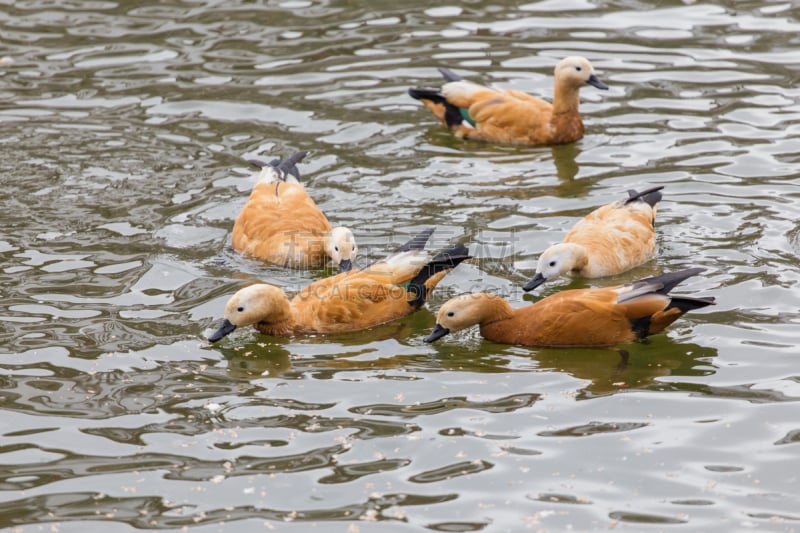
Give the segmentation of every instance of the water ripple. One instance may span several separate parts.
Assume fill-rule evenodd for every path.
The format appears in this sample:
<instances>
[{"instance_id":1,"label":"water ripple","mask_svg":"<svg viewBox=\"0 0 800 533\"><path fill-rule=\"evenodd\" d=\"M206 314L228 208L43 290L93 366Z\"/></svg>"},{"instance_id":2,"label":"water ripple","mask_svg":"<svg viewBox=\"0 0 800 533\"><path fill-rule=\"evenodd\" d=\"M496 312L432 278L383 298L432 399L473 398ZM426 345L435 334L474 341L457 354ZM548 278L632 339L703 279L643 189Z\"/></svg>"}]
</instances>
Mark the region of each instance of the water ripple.
<instances>
[{"instance_id":1,"label":"water ripple","mask_svg":"<svg viewBox=\"0 0 800 533\"><path fill-rule=\"evenodd\" d=\"M800 24L790 2L682 3L654 6L628 1L544 0L530 3L354 5L323 1L130 4L99 0L60 3L26 0L7 4L0 19L0 144L4 149L0 284L4 296L0 324L0 403L3 409L0 527L103 531L114 529L318 528L457 531L582 530L615 527L718 531L737 529L789 531L799 518L792 462L799 431L793 409L800 394L796 369L799 230L797 226L800 98L797 79ZM228 295L257 278L293 292L332 271L288 271L243 258L230 248L230 230L256 177L244 159L284 156L297 149L311 152L301 165L304 184L333 220L351 226L359 238L363 264L383 256L422 227L437 226L431 249L464 241L477 259L447 275L424 310L403 320L356 334L275 339L242 329L214 346L203 338L218 322ZM706 273L679 286L680 293L716 296L715 308L683 317L667 333L627 347L627 363L613 350L527 348L486 343L475 330L455 333L440 345L423 342L444 299L475 289L497 291L518 307L567 288L616 284L690 266L706 267ZM580 104L588 135L572 145L529 149L455 140L406 90L442 83L436 67L446 66L470 79L552 97L552 70L559 58L575 54L587 55L610 90L583 89ZM518 287L534 271L536 258L583 215L636 187L664 185L657 223L658 254L653 261L608 280L563 280L527 296Z\"/></svg>"}]
</instances>

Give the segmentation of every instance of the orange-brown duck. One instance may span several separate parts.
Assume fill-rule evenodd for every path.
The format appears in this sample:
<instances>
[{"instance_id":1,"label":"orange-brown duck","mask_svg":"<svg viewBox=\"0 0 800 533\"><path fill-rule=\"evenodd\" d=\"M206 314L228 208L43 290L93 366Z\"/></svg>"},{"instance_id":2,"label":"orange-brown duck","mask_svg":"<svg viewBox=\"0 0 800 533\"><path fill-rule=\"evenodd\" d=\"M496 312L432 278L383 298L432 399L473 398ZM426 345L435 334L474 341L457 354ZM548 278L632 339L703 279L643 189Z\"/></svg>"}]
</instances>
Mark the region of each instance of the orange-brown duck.
<instances>
[{"instance_id":1,"label":"orange-brown duck","mask_svg":"<svg viewBox=\"0 0 800 533\"><path fill-rule=\"evenodd\" d=\"M670 291L682 281L703 271L702 267L644 279L616 287L567 290L549 296L529 306L514 309L501 297L486 293L464 294L448 300L438 311L436 327L424 341L432 342L452 332L479 324L481 334L485 339L500 343L547 347L607 346L632 342L660 332L685 313L714 303L713 297L697 298L670 295Z\"/></svg>"},{"instance_id":2,"label":"orange-brown duck","mask_svg":"<svg viewBox=\"0 0 800 533\"><path fill-rule=\"evenodd\" d=\"M419 309L440 280L461 262L470 257L465 245L456 245L432 257L423 247L434 230L430 229L421 233L387 257L362 269L345 272L314 282L303 289L290 301L282 289L269 284L258 284L245 287L233 295L226 305L223 322L220 328L207 339L212 342L218 341L238 327L252 325L262 333L277 336L288 336L297 334L340 333L362 330L403 317Z\"/></svg>"},{"instance_id":3,"label":"orange-brown duck","mask_svg":"<svg viewBox=\"0 0 800 533\"><path fill-rule=\"evenodd\" d=\"M554 72L554 94L552 103L517 90L492 88L465 80L448 69L438 69L447 81L441 88L409 88L409 95L421 101L439 120L447 128L457 136L467 139L535 146L556 145L570 143L584 137L584 127L579 110L579 90L587 84L605 90L609 88L597 78L590 62L582 57L572 56L559 61Z\"/></svg>"},{"instance_id":4,"label":"orange-brown duck","mask_svg":"<svg viewBox=\"0 0 800 533\"><path fill-rule=\"evenodd\" d=\"M650 260L654 255L656 247L654 226L656 213L656 205L662 198L660 191L664 187L660 186L640 192L631 189L628 198L605 205L589 213L570 230L561 242L546 249L539 258L535 275L522 289L529 291L551 279L566 275L594 278L619 274Z\"/></svg>"},{"instance_id":5,"label":"orange-brown duck","mask_svg":"<svg viewBox=\"0 0 800 533\"><path fill-rule=\"evenodd\" d=\"M329 258L343 271L349 270L357 253L357 246L351 230L345 227L333 228L325 215L310 196L298 179L300 175L295 165L305 156L307 152L298 152L283 161L276 159L269 163L253 160L249 161L262 169L259 178L248 199L238 216L233 229L232 244L234 249L246 255L272 263L293 268L316 268L324 266Z\"/></svg>"}]
</instances>

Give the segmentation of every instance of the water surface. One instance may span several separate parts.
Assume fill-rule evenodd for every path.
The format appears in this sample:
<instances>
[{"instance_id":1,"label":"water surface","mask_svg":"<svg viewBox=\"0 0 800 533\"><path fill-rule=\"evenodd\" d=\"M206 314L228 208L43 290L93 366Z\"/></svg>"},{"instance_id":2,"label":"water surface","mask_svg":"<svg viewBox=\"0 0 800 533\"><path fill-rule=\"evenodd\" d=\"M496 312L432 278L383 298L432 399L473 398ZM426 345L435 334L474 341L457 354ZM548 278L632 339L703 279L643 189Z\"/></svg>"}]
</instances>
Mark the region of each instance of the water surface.
<instances>
[{"instance_id":1,"label":"water surface","mask_svg":"<svg viewBox=\"0 0 800 533\"><path fill-rule=\"evenodd\" d=\"M452 4L300 2L161 2L151 5L105 2L12 2L0 8L0 54L13 60L0 68L0 133L3 194L0 283L3 293L0 365L2 396L0 528L17 531L245 530L398 531L644 530L697 531L796 531L800 526L798 483L798 265L800 194L800 21L791 2L738 2L725 6L696 2L592 2L583 0ZM256 278L294 291L332 271L288 271L240 257L230 250L230 230L256 176L243 160L287 155L298 149L311 152L300 167L309 190L333 221L355 229L365 265L427 226L437 226L431 249L467 242L478 259L447 276L424 311L356 335L277 339L242 330L214 347L204 342L233 291ZM530 349L484 342L473 329L430 346L421 341L436 321L434 312L450 294L491 289L519 305L569 287L588 287L586 280L562 281L526 297L518 287L533 273L538 252L560 239L581 215L638 187L665 186L659 211L657 259L624 274L591 283L601 286L697 265L708 269L675 292L717 297L718 305L689 315L646 344L632 344L627 367L611 349ZM551 97L553 65L572 53L588 56L610 91L582 90L586 137L573 145L532 149L454 140L405 90L440 83L436 67L445 65L469 78Z\"/></svg>"}]
</instances>

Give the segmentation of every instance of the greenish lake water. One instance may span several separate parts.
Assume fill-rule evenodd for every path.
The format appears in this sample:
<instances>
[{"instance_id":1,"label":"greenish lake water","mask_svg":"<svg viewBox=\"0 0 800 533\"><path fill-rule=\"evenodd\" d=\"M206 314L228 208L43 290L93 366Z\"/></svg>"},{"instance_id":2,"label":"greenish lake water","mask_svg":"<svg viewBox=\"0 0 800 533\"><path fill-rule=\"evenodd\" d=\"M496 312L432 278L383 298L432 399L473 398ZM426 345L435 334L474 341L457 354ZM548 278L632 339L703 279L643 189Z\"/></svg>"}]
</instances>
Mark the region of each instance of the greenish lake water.
<instances>
[{"instance_id":1,"label":"greenish lake water","mask_svg":"<svg viewBox=\"0 0 800 533\"><path fill-rule=\"evenodd\" d=\"M0 169L3 187L0 282L0 529L14 532L257 531L399 532L404 531L797 531L800 527L800 347L800 154L800 17L792 2L588 1L424 3L289 1L43 2L0 2L0 54L13 60L0 67ZM333 222L353 227L366 265L425 227L437 226L430 249L465 242L478 259L448 274L422 312L355 335L277 339L241 329L214 347L205 342L233 291L257 278L295 291L332 271L288 271L243 258L230 249L230 231L256 177L245 158L285 156L298 149L311 152L300 166L306 186ZM621 369L617 353L604 349L537 349L487 343L472 329L426 345L438 308L450 295L492 289L518 306L566 288L609 285L692 266L707 268L674 292L717 297L717 305L688 315L648 343L627 346L631 361ZM587 56L610 90L583 89L581 107L588 134L575 144L551 148L510 147L455 140L406 90L441 83L435 67L446 66L470 79L551 97L553 67L563 56ZM655 260L611 279L557 281L527 296L519 288L533 274L537 256L589 211L641 187L664 185L658 217L658 252Z\"/></svg>"}]
</instances>

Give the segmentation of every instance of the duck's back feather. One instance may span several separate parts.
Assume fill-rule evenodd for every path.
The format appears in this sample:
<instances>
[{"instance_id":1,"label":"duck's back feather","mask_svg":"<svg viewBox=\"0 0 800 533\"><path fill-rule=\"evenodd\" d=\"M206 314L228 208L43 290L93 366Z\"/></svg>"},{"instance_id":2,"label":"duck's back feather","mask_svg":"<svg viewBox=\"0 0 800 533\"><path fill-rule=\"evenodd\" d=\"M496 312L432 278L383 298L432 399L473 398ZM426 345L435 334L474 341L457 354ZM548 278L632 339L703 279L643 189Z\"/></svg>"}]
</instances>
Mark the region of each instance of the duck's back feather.
<instances>
[{"instance_id":1,"label":"duck's back feather","mask_svg":"<svg viewBox=\"0 0 800 533\"><path fill-rule=\"evenodd\" d=\"M576 346L609 345L631 342L662 331L686 312L714 304L714 298L697 298L668 295L675 286L689 277L702 272L703 268L694 268L636 281L628 285L598 289L580 289L561 291L530 306L515 310L512 318L483 325L480 330L484 337L497 342L541 346Z\"/></svg>"},{"instance_id":2,"label":"duck's back feather","mask_svg":"<svg viewBox=\"0 0 800 533\"><path fill-rule=\"evenodd\" d=\"M429 228L397 249L389 256L360 270L342 273L313 283L302 290L292 301L292 307L298 327L298 331L339 332L360 330L405 316L415 311L424 304L429 293L447 272L469 257L466 246L457 245L431 258L429 253L422 249L433 231Z\"/></svg>"},{"instance_id":3,"label":"duck's back feather","mask_svg":"<svg viewBox=\"0 0 800 533\"><path fill-rule=\"evenodd\" d=\"M236 220L232 235L232 244L234 249L251 256L279 264L287 264L291 266L318 266L327 261L322 238L332 230L329 221L300 184L277 181L278 182L256 184L248 200Z\"/></svg>"},{"instance_id":4,"label":"duck's back feather","mask_svg":"<svg viewBox=\"0 0 800 533\"><path fill-rule=\"evenodd\" d=\"M480 329L485 338L498 342L539 346L570 346L609 345L634 341L636 337L623 310L614 305L616 295L611 291L597 291L581 294L580 289L572 291L561 291L530 306L517 309L511 319L487 325Z\"/></svg>"},{"instance_id":5,"label":"duck's back feather","mask_svg":"<svg viewBox=\"0 0 800 533\"><path fill-rule=\"evenodd\" d=\"M599 277L621 273L648 260L655 254L654 208L644 201L628 203L620 201L599 208L587 215L572 228L564 238L562 242L578 244L586 249L589 261L579 274L586 277Z\"/></svg>"}]
</instances>

